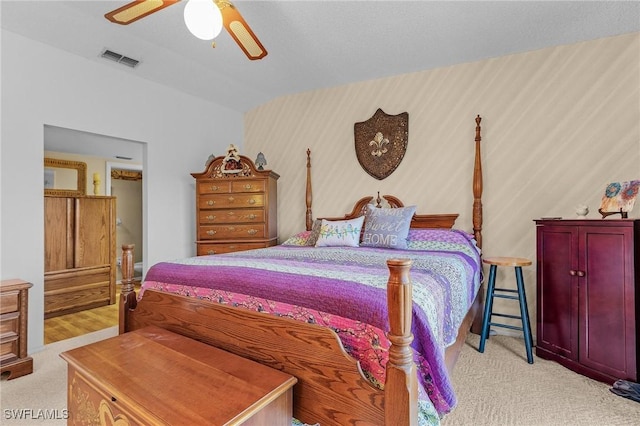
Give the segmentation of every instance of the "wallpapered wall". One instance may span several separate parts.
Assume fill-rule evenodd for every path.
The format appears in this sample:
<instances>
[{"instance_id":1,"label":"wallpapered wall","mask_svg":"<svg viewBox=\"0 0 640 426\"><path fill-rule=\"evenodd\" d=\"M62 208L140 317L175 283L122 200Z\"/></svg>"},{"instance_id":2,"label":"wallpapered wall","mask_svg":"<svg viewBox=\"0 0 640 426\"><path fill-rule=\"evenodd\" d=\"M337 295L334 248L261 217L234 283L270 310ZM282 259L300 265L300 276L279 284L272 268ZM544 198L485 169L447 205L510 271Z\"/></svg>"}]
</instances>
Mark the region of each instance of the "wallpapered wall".
<instances>
[{"instance_id":1,"label":"wallpapered wall","mask_svg":"<svg viewBox=\"0 0 640 426\"><path fill-rule=\"evenodd\" d=\"M398 196L407 205L417 204L419 213L461 213L455 226L471 232L472 176L476 114L482 116L482 149L484 180L484 254L520 256L535 260L535 219L545 216L574 217L576 204L587 204L590 209L589 218L599 218L597 211L607 182L640 179L640 33L625 35L490 59L482 61L320 90L280 98L245 113L245 150L248 156L263 151L271 168L281 175L278 190L280 241L305 228L305 150L312 150L313 216L336 216L350 211L354 201L366 195L391 194ZM355 156L353 124L370 118L379 107L389 114L409 112L409 140L406 155L396 171L382 182L372 178L360 166ZM535 264L524 271L531 318L535 324ZM496 310L516 313L517 304L496 300ZM513 279L513 271L500 271L499 279ZM629 217L640 217L640 204Z\"/></svg>"}]
</instances>

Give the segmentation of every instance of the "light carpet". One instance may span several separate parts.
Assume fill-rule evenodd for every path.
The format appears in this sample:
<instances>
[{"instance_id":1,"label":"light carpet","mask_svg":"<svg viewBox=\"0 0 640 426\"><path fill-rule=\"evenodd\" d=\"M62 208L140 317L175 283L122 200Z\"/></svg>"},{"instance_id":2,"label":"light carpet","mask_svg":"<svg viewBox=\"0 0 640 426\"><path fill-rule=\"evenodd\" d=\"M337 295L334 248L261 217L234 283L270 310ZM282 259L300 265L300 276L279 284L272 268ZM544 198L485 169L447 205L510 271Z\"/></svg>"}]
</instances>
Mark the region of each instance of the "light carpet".
<instances>
[{"instance_id":1,"label":"light carpet","mask_svg":"<svg viewBox=\"0 0 640 426\"><path fill-rule=\"evenodd\" d=\"M443 419L443 426L472 425L476 426L491 425L538 426L640 426L640 403L617 396L609 391L610 386L573 372L554 362L534 357L534 365L527 364L523 339L504 336L491 336L486 344L484 353L478 353L479 336L470 334L454 369L452 378L459 405Z\"/></svg>"},{"instance_id":2,"label":"light carpet","mask_svg":"<svg viewBox=\"0 0 640 426\"><path fill-rule=\"evenodd\" d=\"M28 426L34 425L67 425L62 412L67 408L66 384L67 380L67 363L58 355L65 351L117 335L117 326L108 328L81 336L45 345L44 350L31 354L34 364L34 373L11 380L1 380L0 385L0 403L1 409L0 424ZM47 409L47 413L42 412Z\"/></svg>"},{"instance_id":3,"label":"light carpet","mask_svg":"<svg viewBox=\"0 0 640 426\"><path fill-rule=\"evenodd\" d=\"M609 385L588 379L553 362L536 358L533 366L527 363L522 339L504 336L493 336L488 340L484 355L477 352L479 336L470 335L454 370L453 381L459 402L457 407L443 419L443 426L474 425L513 426L623 426L640 425L640 404L612 394L609 390ZM66 425L65 419L40 419L20 420L9 418L17 410L56 410L61 414L66 407L66 364L59 356L60 352L117 335L117 328L113 327L83 336L46 345L43 351L32 355L34 359L34 373L11 381L2 380L0 387L0 403L2 410L1 425Z\"/></svg>"}]
</instances>

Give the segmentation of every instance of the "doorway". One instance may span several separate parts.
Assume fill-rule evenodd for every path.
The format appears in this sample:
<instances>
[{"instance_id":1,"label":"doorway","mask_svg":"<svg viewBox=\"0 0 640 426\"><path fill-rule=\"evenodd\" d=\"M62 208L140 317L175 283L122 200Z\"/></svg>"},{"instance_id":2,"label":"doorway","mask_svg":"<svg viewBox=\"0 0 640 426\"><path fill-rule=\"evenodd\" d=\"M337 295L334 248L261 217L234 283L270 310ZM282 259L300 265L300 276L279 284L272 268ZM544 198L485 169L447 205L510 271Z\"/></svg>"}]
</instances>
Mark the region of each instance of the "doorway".
<instances>
[{"instance_id":1,"label":"doorway","mask_svg":"<svg viewBox=\"0 0 640 426\"><path fill-rule=\"evenodd\" d=\"M44 125L44 146L45 156L50 152L55 152L89 164L90 168L99 175L104 174L104 185L95 194L116 195L116 260L120 255L121 242L118 237L122 229L127 228L130 235L136 234L137 262L142 263L144 242L143 227L143 188L142 181L143 157L146 153L144 143L87 132L48 125ZM118 302L114 304L77 312L44 320L44 343L47 344L118 325ZM119 298L119 284L121 275L118 267L116 268L116 297ZM118 176L125 176L130 179L112 179L113 172ZM126 181L131 189L126 186L121 188L119 184ZM87 194L92 194L93 185L87 189ZM87 176L87 184L90 180L93 173ZM119 221L123 226L118 226ZM125 243L131 243L128 239Z\"/></svg>"},{"instance_id":2,"label":"doorway","mask_svg":"<svg viewBox=\"0 0 640 426\"><path fill-rule=\"evenodd\" d=\"M143 179L142 165L112 162L106 162L105 185L106 195L116 196L116 251L117 265L121 266L122 244L134 244L134 277L137 281L141 281L144 268L142 239L143 231L142 205ZM116 274L116 281L120 282L122 278L121 270L118 266Z\"/></svg>"}]
</instances>

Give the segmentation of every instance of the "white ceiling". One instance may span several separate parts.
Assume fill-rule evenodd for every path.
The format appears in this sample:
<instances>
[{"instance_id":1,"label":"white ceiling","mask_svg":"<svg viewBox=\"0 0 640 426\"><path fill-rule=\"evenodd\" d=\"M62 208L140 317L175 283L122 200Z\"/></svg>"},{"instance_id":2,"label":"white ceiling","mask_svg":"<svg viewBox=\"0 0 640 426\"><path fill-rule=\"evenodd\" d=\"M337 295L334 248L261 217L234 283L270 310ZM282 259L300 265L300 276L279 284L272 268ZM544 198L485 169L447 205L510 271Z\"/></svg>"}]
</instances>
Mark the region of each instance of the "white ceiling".
<instances>
[{"instance_id":1,"label":"white ceiling","mask_svg":"<svg viewBox=\"0 0 640 426\"><path fill-rule=\"evenodd\" d=\"M182 16L185 1L178 3L127 26L112 24L103 15L129 1L18 1L2 0L0 13L3 28L130 74L166 85L238 111L243 112L283 95L485 59L515 53L640 31L640 1L432 1L234 1L237 7L269 53L263 60L249 61L225 30L216 40L217 47L212 50L210 43L194 38L185 27ZM134 69L101 58L100 53L106 48L142 62Z\"/></svg>"}]
</instances>

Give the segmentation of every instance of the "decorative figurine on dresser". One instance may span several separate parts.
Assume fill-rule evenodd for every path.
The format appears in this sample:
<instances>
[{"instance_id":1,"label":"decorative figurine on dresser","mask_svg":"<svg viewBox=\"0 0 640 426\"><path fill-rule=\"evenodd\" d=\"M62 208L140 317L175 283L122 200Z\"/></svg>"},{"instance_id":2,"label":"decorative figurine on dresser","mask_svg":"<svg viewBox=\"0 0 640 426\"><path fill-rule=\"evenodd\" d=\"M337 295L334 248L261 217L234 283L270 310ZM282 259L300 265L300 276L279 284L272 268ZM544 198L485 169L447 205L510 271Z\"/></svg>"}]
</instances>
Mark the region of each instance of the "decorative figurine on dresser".
<instances>
[{"instance_id":1,"label":"decorative figurine on dresser","mask_svg":"<svg viewBox=\"0 0 640 426\"><path fill-rule=\"evenodd\" d=\"M250 158L239 154L235 145L230 145L225 156L211 158L203 172L191 174L196 180L196 203L197 255L211 255L273 246L277 244L277 184L278 174L270 170L259 170Z\"/></svg>"}]
</instances>

